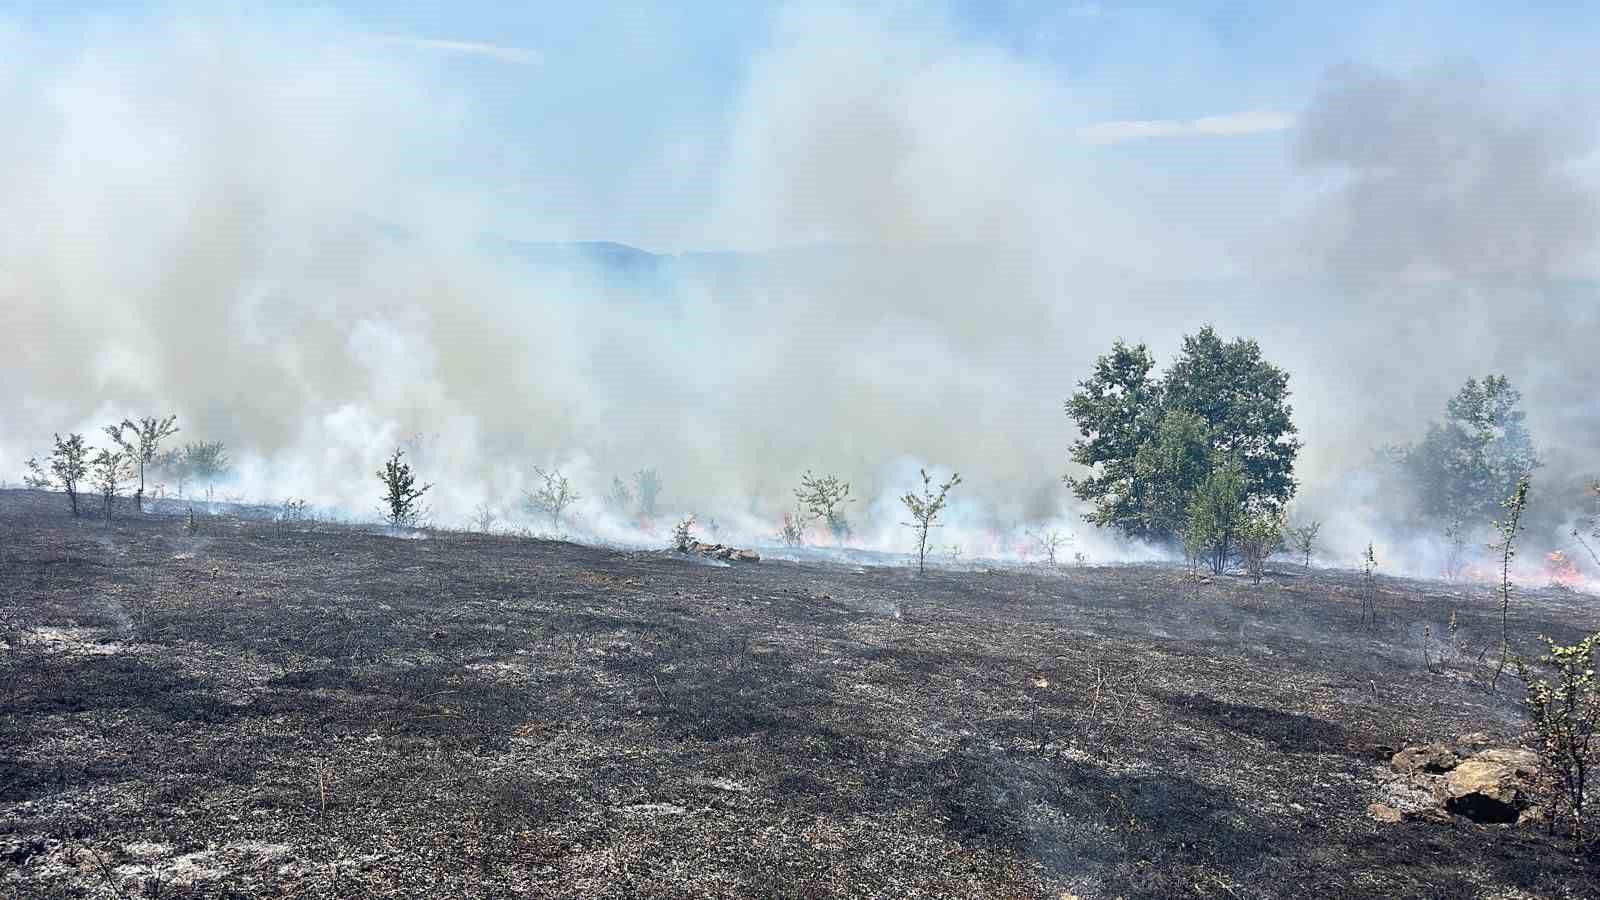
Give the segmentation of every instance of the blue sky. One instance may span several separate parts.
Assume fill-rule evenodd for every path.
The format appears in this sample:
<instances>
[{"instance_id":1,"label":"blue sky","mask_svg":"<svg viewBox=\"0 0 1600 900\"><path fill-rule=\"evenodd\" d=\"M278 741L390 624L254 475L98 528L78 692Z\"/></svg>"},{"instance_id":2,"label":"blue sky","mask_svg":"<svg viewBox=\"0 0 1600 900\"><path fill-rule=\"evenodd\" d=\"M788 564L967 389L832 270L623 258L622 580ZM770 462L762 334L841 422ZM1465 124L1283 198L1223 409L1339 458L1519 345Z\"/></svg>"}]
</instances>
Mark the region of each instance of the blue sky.
<instances>
[{"instance_id":1,"label":"blue sky","mask_svg":"<svg viewBox=\"0 0 1600 900\"><path fill-rule=\"evenodd\" d=\"M1401 72L1445 60L1473 60L1518 89L1541 93L1588 90L1594 83L1588 56L1600 42L1600 14L1589 4L1189 2L1185 3L1051 2L957 0L948 4L900 3L842 6L749 3L607 4L412 3L224 4L19 4L5 17L48 57L197 20L280 40L289 54L320 44L350 44L426 87L432 108L449 111L451 135L432 143L432 178L493 195L508 214L495 227L530 238L623 240L667 249L735 241L728 228L672 229L662 223L724 200L729 188L720 181L750 124L752 83L781 77L767 63L799 31L813 47L827 48L832 9L869 22L880 40L915 34L927 56L1007 67L1045 99L1037 114L1052 126L1028 136L1080 172L1091 166L1099 203L1148 219L1152 227L1202 228L1242 241L1250 222L1295 214L1325 185L1289 165L1289 128L1330 68L1353 61Z\"/></svg>"}]
</instances>

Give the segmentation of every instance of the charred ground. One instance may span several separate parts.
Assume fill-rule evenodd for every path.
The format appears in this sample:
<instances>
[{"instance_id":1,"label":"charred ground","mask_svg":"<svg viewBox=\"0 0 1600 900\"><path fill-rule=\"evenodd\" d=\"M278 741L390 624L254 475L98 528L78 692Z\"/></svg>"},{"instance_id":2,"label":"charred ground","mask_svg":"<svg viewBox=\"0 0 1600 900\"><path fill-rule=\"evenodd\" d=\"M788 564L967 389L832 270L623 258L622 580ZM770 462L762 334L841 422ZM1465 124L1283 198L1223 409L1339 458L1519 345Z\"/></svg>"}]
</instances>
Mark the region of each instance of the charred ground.
<instances>
[{"instance_id":1,"label":"charred ground","mask_svg":"<svg viewBox=\"0 0 1600 900\"><path fill-rule=\"evenodd\" d=\"M476 534L429 533L413 540L335 526L207 516L192 535L177 515L71 520L59 495L0 491L0 611L8 624L0 678L0 890L5 896L1281 896L1595 896L1600 866L1536 829L1370 819L1390 751L1402 745L1479 730L1511 742L1521 727L1512 687L1495 696L1458 670L1425 672L1419 642L1422 622L1441 632L1452 611L1479 644L1496 639L1490 590L1382 579L1382 629L1359 631L1358 575L1278 567L1261 586L1224 578L1194 587L1164 566L948 572L779 562L718 568L677 557ZM1569 639L1600 626L1596 599L1552 590L1524 593L1514 611L1517 634Z\"/></svg>"}]
</instances>

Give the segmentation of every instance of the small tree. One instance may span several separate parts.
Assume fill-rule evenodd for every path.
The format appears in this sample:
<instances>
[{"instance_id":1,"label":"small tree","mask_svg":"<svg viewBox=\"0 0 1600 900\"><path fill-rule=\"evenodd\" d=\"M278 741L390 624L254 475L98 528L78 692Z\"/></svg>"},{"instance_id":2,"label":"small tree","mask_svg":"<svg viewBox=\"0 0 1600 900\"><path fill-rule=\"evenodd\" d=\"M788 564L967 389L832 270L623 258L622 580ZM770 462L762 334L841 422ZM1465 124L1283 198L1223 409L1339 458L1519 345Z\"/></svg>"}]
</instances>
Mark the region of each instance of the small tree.
<instances>
[{"instance_id":1,"label":"small tree","mask_svg":"<svg viewBox=\"0 0 1600 900\"><path fill-rule=\"evenodd\" d=\"M634 493L637 498L639 515L648 518L654 517L657 512L657 504L662 488L662 483L655 467L638 471L634 475Z\"/></svg>"},{"instance_id":2,"label":"small tree","mask_svg":"<svg viewBox=\"0 0 1600 900\"><path fill-rule=\"evenodd\" d=\"M1213 470L1195 492L1189 506L1185 540L1186 548L1200 552L1215 576L1225 573L1237 552L1236 544L1240 529L1248 518L1242 468L1235 460L1228 460Z\"/></svg>"},{"instance_id":3,"label":"small tree","mask_svg":"<svg viewBox=\"0 0 1600 900\"><path fill-rule=\"evenodd\" d=\"M928 546L928 537L930 529L939 527L938 518L946 506L948 492L962 482L959 473L955 473L935 491L932 478L924 468L920 472L924 487L922 494L908 493L900 498L910 514L912 521L901 524L913 529L917 535L919 574L924 573Z\"/></svg>"},{"instance_id":4,"label":"small tree","mask_svg":"<svg viewBox=\"0 0 1600 900\"><path fill-rule=\"evenodd\" d=\"M100 449L91 462L93 484L103 498L105 514L108 525L112 518L114 501L119 494L123 483L133 477L133 465L125 452Z\"/></svg>"},{"instance_id":5,"label":"small tree","mask_svg":"<svg viewBox=\"0 0 1600 900\"><path fill-rule=\"evenodd\" d=\"M849 497L850 484L833 475L815 476L808 469L802 477L802 486L794 492L801 506L813 516L824 520L836 542L848 537L851 530L849 523L844 514L844 507L854 501Z\"/></svg>"},{"instance_id":6,"label":"small tree","mask_svg":"<svg viewBox=\"0 0 1600 900\"><path fill-rule=\"evenodd\" d=\"M558 470L547 471L535 466L535 471L540 483L532 492L524 492L526 505L531 509L549 514L552 527L559 528L562 514L565 509L582 497L579 493L573 489L568 478Z\"/></svg>"},{"instance_id":7,"label":"small tree","mask_svg":"<svg viewBox=\"0 0 1600 900\"><path fill-rule=\"evenodd\" d=\"M1303 558L1303 567L1309 570L1309 560L1317 545L1317 539L1322 523L1315 520L1306 524L1290 527L1287 531L1291 548Z\"/></svg>"},{"instance_id":8,"label":"small tree","mask_svg":"<svg viewBox=\"0 0 1600 900\"><path fill-rule=\"evenodd\" d=\"M673 546L678 552L687 553L696 542L693 529L697 519L694 515L690 514L675 525L673 529Z\"/></svg>"},{"instance_id":9,"label":"small tree","mask_svg":"<svg viewBox=\"0 0 1600 900\"><path fill-rule=\"evenodd\" d=\"M80 515L78 496L78 486L87 475L89 462L89 450L82 433L71 433L65 440L58 434L54 434L54 443L49 462L50 470L55 483L59 483L68 496L72 512L75 517ZM42 476L42 472L35 471L36 475Z\"/></svg>"},{"instance_id":10,"label":"small tree","mask_svg":"<svg viewBox=\"0 0 1600 900\"><path fill-rule=\"evenodd\" d=\"M1443 533L1446 543L1446 557L1443 574L1447 580L1455 580L1460 574L1462 570L1466 540L1466 525L1457 517L1444 526Z\"/></svg>"},{"instance_id":11,"label":"small tree","mask_svg":"<svg viewBox=\"0 0 1600 900\"><path fill-rule=\"evenodd\" d=\"M498 517L496 510L485 500L475 508L472 523L476 531L486 533L490 532L497 521Z\"/></svg>"},{"instance_id":12,"label":"small tree","mask_svg":"<svg viewBox=\"0 0 1600 900\"><path fill-rule=\"evenodd\" d=\"M1491 682L1492 689L1497 687L1498 680L1509 661L1509 606L1513 588L1509 573L1510 567L1515 556L1515 540L1522 526L1521 521L1530 487L1530 478L1525 475L1518 479L1512 494L1501 504L1506 513L1495 525L1501 539L1494 546L1500 554L1502 565L1502 578L1499 586L1500 614L1502 631L1501 655Z\"/></svg>"},{"instance_id":13,"label":"small tree","mask_svg":"<svg viewBox=\"0 0 1600 900\"><path fill-rule=\"evenodd\" d=\"M393 529L412 525L425 511L420 502L421 498L433 486L429 483L418 488L414 474L409 464L404 461L404 450L397 448L376 475L385 488L382 501L387 520Z\"/></svg>"},{"instance_id":14,"label":"small tree","mask_svg":"<svg viewBox=\"0 0 1600 900\"><path fill-rule=\"evenodd\" d=\"M1072 542L1072 537L1054 529L1048 531L1038 532L1027 532L1037 553L1045 559L1047 565L1053 569L1057 566L1059 551L1065 546Z\"/></svg>"},{"instance_id":15,"label":"small tree","mask_svg":"<svg viewBox=\"0 0 1600 900\"><path fill-rule=\"evenodd\" d=\"M1585 842L1585 801L1588 776L1600 762L1600 743L1595 740L1600 731L1600 682L1596 678L1594 664L1596 647L1600 645L1600 633L1595 633L1573 646L1562 646L1544 637L1550 651L1539 661L1555 669L1555 683L1531 675L1520 656L1517 660L1519 675L1526 686L1526 701L1535 741L1546 777L1553 783L1551 818L1552 829L1560 805L1565 805L1571 813L1574 837L1580 846Z\"/></svg>"},{"instance_id":16,"label":"small tree","mask_svg":"<svg viewBox=\"0 0 1600 900\"><path fill-rule=\"evenodd\" d=\"M609 492L606 497L606 507L618 516L627 516L632 508L634 501L634 493L621 478L614 477Z\"/></svg>"},{"instance_id":17,"label":"small tree","mask_svg":"<svg viewBox=\"0 0 1600 900\"><path fill-rule=\"evenodd\" d=\"M138 485L135 494L136 510L142 511L142 500L145 493L145 481L146 467L156 461L161 441L178 432L175 414L162 419L151 417L141 417L137 423L125 418L121 423L105 428L106 433L118 445L131 464L137 467Z\"/></svg>"},{"instance_id":18,"label":"small tree","mask_svg":"<svg viewBox=\"0 0 1600 900\"><path fill-rule=\"evenodd\" d=\"M1264 576L1267 561L1284 547L1282 521L1275 512L1267 512L1247 517L1239 529L1237 540L1240 554L1247 572L1255 584L1259 584Z\"/></svg>"},{"instance_id":19,"label":"small tree","mask_svg":"<svg viewBox=\"0 0 1600 900\"><path fill-rule=\"evenodd\" d=\"M26 488L37 490L50 490L54 488L54 481L37 457L31 457L25 461L26 470L23 476L23 483Z\"/></svg>"},{"instance_id":20,"label":"small tree","mask_svg":"<svg viewBox=\"0 0 1600 900\"><path fill-rule=\"evenodd\" d=\"M188 474L198 481L206 485L207 502L211 500L215 482L228 474L231 469L231 461L223 442L201 442L186 444L182 452L182 464Z\"/></svg>"}]
</instances>

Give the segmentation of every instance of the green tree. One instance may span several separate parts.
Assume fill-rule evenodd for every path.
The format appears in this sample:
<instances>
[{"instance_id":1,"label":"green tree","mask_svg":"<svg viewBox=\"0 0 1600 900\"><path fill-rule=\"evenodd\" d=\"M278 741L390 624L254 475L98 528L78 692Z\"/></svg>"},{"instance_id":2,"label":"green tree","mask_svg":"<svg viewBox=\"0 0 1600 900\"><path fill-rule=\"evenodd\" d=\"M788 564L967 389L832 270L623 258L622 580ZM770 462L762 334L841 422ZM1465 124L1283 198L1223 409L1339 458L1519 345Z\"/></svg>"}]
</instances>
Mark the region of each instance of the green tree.
<instances>
[{"instance_id":1,"label":"green tree","mask_svg":"<svg viewBox=\"0 0 1600 900\"><path fill-rule=\"evenodd\" d=\"M1521 410L1521 395L1504 376L1489 375L1481 381L1470 378L1447 404L1445 421L1431 423L1421 443L1400 450L1400 465L1416 489L1422 516L1443 523L1492 519L1498 514L1501 500L1515 491L1518 482L1541 465Z\"/></svg>"},{"instance_id":2,"label":"green tree","mask_svg":"<svg viewBox=\"0 0 1600 900\"><path fill-rule=\"evenodd\" d=\"M54 434L54 444L49 460L49 467L55 483L59 483L68 496L73 516L78 517L80 513L78 486L88 473L89 450L82 433L70 433L65 440L58 434ZM29 460L31 472L35 480L29 483L36 485L51 486L51 481L33 461Z\"/></svg>"},{"instance_id":3,"label":"green tree","mask_svg":"<svg viewBox=\"0 0 1600 900\"><path fill-rule=\"evenodd\" d=\"M815 476L808 470L802 477L802 486L795 491L797 502L814 516L824 520L836 542L849 536L851 529L848 520L844 514L844 507L854 501L849 497L850 484L833 475Z\"/></svg>"},{"instance_id":4,"label":"green tree","mask_svg":"<svg viewBox=\"0 0 1600 900\"><path fill-rule=\"evenodd\" d=\"M138 486L135 492L136 510L142 512L142 500L145 493L146 467L157 460L160 442L177 432L176 415L170 415L165 418L143 417L136 423L129 418L104 429L108 436L118 445L131 465L137 468Z\"/></svg>"},{"instance_id":5,"label":"green tree","mask_svg":"<svg viewBox=\"0 0 1600 900\"><path fill-rule=\"evenodd\" d=\"M220 442L201 442L186 444L182 451L181 464L189 475L206 485L207 500L210 501L215 481L221 479L231 471L232 463L224 444Z\"/></svg>"},{"instance_id":6,"label":"green tree","mask_svg":"<svg viewBox=\"0 0 1600 900\"><path fill-rule=\"evenodd\" d=\"M425 511L419 500L432 487L430 483L419 488L410 465L404 461L404 451L397 448L376 475L384 487L382 508L391 527L397 528L413 524Z\"/></svg>"},{"instance_id":7,"label":"green tree","mask_svg":"<svg viewBox=\"0 0 1600 900\"><path fill-rule=\"evenodd\" d=\"M1252 514L1281 511L1297 489L1292 467L1302 445L1292 420L1287 373L1264 359L1257 342L1241 338L1225 343L1210 326L1185 339L1181 353L1158 381L1152 376L1155 362L1146 347L1117 342L1065 405L1082 435L1071 448L1071 460L1089 469L1089 473L1065 479L1078 498L1093 504L1085 519L1096 525L1115 527L1132 536L1170 539L1179 533L1199 488L1227 460L1236 467L1244 500Z\"/></svg>"},{"instance_id":8,"label":"green tree","mask_svg":"<svg viewBox=\"0 0 1600 900\"><path fill-rule=\"evenodd\" d=\"M1195 490L1188 508L1186 530L1184 534L1185 544L1209 566L1214 574L1224 574L1236 553L1239 535L1249 519L1244 468L1238 460L1228 459L1213 469Z\"/></svg>"}]
</instances>

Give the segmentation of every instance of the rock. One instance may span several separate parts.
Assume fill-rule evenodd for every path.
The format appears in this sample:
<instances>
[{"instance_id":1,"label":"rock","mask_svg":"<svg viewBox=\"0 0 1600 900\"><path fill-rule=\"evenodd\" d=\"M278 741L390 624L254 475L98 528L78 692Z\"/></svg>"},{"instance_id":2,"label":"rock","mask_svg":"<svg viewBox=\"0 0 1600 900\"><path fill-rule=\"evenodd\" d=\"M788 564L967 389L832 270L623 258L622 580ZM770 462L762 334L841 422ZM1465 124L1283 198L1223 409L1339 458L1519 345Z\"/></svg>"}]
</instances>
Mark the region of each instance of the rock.
<instances>
[{"instance_id":1,"label":"rock","mask_svg":"<svg viewBox=\"0 0 1600 900\"><path fill-rule=\"evenodd\" d=\"M1387 823L1399 823L1402 819L1401 811L1382 803L1371 803L1367 808L1368 814L1377 821Z\"/></svg>"},{"instance_id":2,"label":"rock","mask_svg":"<svg viewBox=\"0 0 1600 900\"><path fill-rule=\"evenodd\" d=\"M1481 823L1511 823L1517 821L1523 809L1529 807L1537 758L1531 751L1512 749L1491 749L1480 752L1451 769L1442 781L1440 791L1446 810Z\"/></svg>"},{"instance_id":3,"label":"rock","mask_svg":"<svg viewBox=\"0 0 1600 900\"><path fill-rule=\"evenodd\" d=\"M1433 743L1403 749L1392 756L1391 761L1392 770L1399 773L1418 773L1439 774L1448 772L1456 768L1461 762L1461 758L1454 749L1443 744Z\"/></svg>"},{"instance_id":4,"label":"rock","mask_svg":"<svg viewBox=\"0 0 1600 900\"><path fill-rule=\"evenodd\" d=\"M749 550L736 550L732 558L734 561L749 562L759 562L761 558L755 551Z\"/></svg>"}]
</instances>

